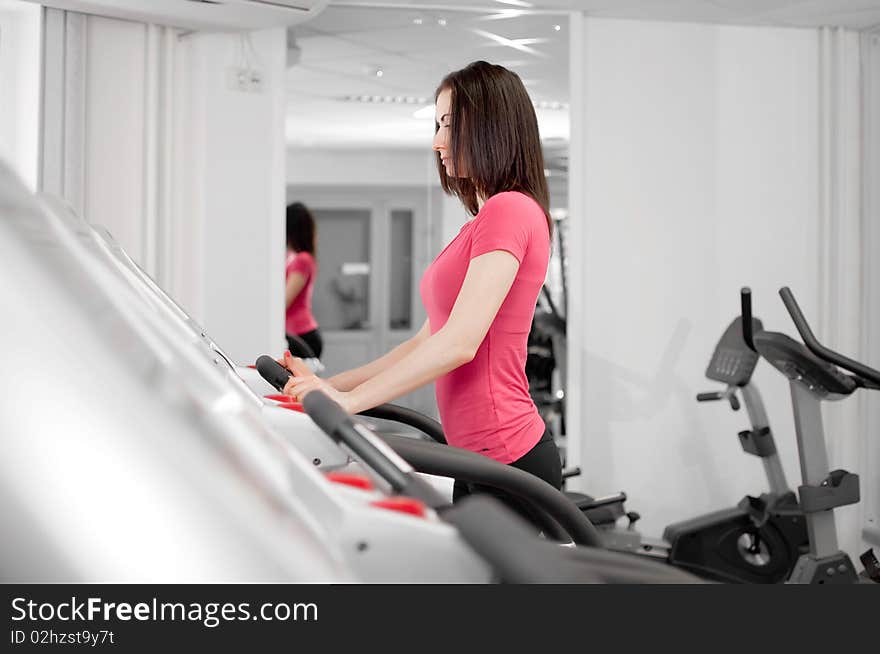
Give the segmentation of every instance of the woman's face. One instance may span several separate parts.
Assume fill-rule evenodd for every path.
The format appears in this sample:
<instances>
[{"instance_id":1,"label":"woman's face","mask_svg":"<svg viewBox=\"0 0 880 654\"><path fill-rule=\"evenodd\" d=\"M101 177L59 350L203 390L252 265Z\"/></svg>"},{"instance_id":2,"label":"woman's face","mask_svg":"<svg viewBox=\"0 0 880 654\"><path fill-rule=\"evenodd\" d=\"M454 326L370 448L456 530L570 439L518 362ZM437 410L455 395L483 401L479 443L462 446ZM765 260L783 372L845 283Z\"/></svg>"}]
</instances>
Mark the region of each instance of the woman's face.
<instances>
[{"instance_id":1,"label":"woman's face","mask_svg":"<svg viewBox=\"0 0 880 654\"><path fill-rule=\"evenodd\" d=\"M434 151L439 153L441 160L446 172L449 177L464 176L462 175L456 175L451 157L451 126L453 117L451 114L451 89L443 89L437 96L435 111L435 121L439 126L435 135L432 147Z\"/></svg>"}]
</instances>

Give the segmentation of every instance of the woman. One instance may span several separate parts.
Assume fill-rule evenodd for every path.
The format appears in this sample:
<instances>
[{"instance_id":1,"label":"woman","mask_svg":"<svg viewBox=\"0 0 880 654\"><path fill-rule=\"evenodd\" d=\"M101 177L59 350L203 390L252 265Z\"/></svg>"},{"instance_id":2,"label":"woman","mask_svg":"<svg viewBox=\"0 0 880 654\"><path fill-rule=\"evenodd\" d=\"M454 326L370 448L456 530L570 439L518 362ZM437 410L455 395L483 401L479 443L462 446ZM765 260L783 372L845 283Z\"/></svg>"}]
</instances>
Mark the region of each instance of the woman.
<instances>
[{"instance_id":1,"label":"woman","mask_svg":"<svg viewBox=\"0 0 880 654\"><path fill-rule=\"evenodd\" d=\"M448 443L530 472L559 489L561 485L561 460L556 446L530 396L525 371L528 337L538 295L547 273L552 225L538 127L533 105L518 75L502 67L479 61L448 75L437 88L434 143L441 185L447 193L456 194L473 217L425 271L419 287L428 318L418 334L379 359L325 380L305 373L295 360L284 359L293 374L284 391L298 399L315 388L324 391L352 414L392 400L430 382L436 382L437 403ZM472 492L492 492L514 508L529 514L517 501L490 489L455 481L454 501Z\"/></svg>"},{"instance_id":2,"label":"woman","mask_svg":"<svg viewBox=\"0 0 880 654\"><path fill-rule=\"evenodd\" d=\"M317 322L312 313L312 295L317 272L317 264L315 258L315 221L310 211L301 203L297 202L287 206L286 217L287 250L285 294L286 310L285 330L290 351L298 353L304 351L297 339L306 343L312 351L315 357L320 357L323 345Z\"/></svg>"}]
</instances>

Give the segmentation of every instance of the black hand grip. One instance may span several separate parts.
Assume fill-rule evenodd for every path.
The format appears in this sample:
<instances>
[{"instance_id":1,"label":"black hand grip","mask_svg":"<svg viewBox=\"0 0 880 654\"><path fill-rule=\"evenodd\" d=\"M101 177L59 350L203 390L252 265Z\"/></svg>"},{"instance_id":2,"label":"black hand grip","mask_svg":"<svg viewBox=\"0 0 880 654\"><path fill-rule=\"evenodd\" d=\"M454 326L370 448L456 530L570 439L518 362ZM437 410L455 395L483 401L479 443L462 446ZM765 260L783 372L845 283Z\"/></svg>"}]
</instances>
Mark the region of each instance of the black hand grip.
<instances>
[{"instance_id":1,"label":"black hand grip","mask_svg":"<svg viewBox=\"0 0 880 654\"><path fill-rule=\"evenodd\" d=\"M696 399L699 402L714 401L722 399L724 393L718 392L705 392L697 394Z\"/></svg>"},{"instance_id":2,"label":"black hand grip","mask_svg":"<svg viewBox=\"0 0 880 654\"><path fill-rule=\"evenodd\" d=\"M437 442L447 444L441 424L427 416L411 409L392 404L383 404L363 411L358 414L368 417L394 421L403 424L416 428Z\"/></svg>"},{"instance_id":3,"label":"black hand grip","mask_svg":"<svg viewBox=\"0 0 880 654\"><path fill-rule=\"evenodd\" d=\"M261 355L256 361L256 367L261 376L270 384L279 391L283 391L284 387L291 376L290 372L276 361L267 355Z\"/></svg>"},{"instance_id":4,"label":"black hand grip","mask_svg":"<svg viewBox=\"0 0 880 654\"><path fill-rule=\"evenodd\" d=\"M434 509L448 504L447 500L427 482L414 474L412 467L391 448L363 425L347 414L341 406L321 391L312 391L303 398L303 407L312 420L335 441L344 445L365 465L370 468L390 485L394 492L416 498Z\"/></svg>"},{"instance_id":5,"label":"black hand grip","mask_svg":"<svg viewBox=\"0 0 880 654\"><path fill-rule=\"evenodd\" d=\"M739 400L735 394L731 394L728 398L732 411L739 411L741 407Z\"/></svg>"},{"instance_id":6,"label":"black hand grip","mask_svg":"<svg viewBox=\"0 0 880 654\"><path fill-rule=\"evenodd\" d=\"M749 287L741 287L741 321L743 337L744 342L752 351L756 351L753 340L752 304L751 297L751 291Z\"/></svg>"},{"instance_id":7,"label":"black hand grip","mask_svg":"<svg viewBox=\"0 0 880 654\"><path fill-rule=\"evenodd\" d=\"M350 423L351 419L341 406L322 392L311 392L304 397L302 403L304 410L319 428L336 440L344 440L339 437L339 431L346 425Z\"/></svg>"},{"instance_id":8,"label":"black hand grip","mask_svg":"<svg viewBox=\"0 0 880 654\"><path fill-rule=\"evenodd\" d=\"M389 484L396 493L403 492L410 487L411 478L408 474L408 465L393 454L389 457L387 453L382 451L370 437L357 430L365 428L358 424L334 401L321 391L312 391L303 398L303 408L316 425L336 442L345 445L365 465L372 469Z\"/></svg>"},{"instance_id":9,"label":"black hand grip","mask_svg":"<svg viewBox=\"0 0 880 654\"><path fill-rule=\"evenodd\" d=\"M838 353L824 346L817 340L792 293L789 287L783 287L779 293L805 345L818 357L843 368L875 384L880 384L880 372L861 363Z\"/></svg>"}]
</instances>

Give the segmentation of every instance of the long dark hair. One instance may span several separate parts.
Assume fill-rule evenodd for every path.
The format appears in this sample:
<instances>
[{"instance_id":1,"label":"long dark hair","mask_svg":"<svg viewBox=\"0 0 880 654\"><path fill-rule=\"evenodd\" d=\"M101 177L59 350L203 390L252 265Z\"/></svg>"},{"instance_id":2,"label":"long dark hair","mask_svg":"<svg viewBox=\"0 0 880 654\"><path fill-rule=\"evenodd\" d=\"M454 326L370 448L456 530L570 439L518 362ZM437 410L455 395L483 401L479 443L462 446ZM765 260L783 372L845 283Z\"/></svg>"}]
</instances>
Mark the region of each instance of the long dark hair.
<instances>
[{"instance_id":1,"label":"long dark hair","mask_svg":"<svg viewBox=\"0 0 880 654\"><path fill-rule=\"evenodd\" d=\"M435 100L443 90L450 89L452 122L450 145L450 155L454 166L464 168L467 178L449 177L437 152L437 163L441 185L445 192L456 195L472 215L477 215L479 208L478 195L486 199L503 191L519 191L532 197L543 208L550 234L554 226L549 213L549 199L537 119L532 102L519 76L506 68L483 61L477 61L444 77L435 93ZM435 121L435 134L440 126Z\"/></svg>"},{"instance_id":2,"label":"long dark hair","mask_svg":"<svg viewBox=\"0 0 880 654\"><path fill-rule=\"evenodd\" d=\"M303 203L295 202L287 206L286 213L286 237L288 247L297 252L307 252L315 256L315 221L309 209Z\"/></svg>"}]
</instances>

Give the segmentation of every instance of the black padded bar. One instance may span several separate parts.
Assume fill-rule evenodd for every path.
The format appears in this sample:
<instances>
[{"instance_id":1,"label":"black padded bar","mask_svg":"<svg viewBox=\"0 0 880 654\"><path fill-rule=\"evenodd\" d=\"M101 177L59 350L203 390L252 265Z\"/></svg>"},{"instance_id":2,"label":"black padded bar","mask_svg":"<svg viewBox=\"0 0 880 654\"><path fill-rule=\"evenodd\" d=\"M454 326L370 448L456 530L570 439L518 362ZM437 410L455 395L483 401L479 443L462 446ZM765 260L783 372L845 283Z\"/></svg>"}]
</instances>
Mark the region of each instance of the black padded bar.
<instances>
[{"instance_id":1,"label":"black padded bar","mask_svg":"<svg viewBox=\"0 0 880 654\"><path fill-rule=\"evenodd\" d=\"M662 584L703 584L707 582L684 570L660 561L650 559L634 553L621 552L589 547L580 546L572 548L558 548L564 550L563 555L569 560L594 567L604 583L623 584L651 583Z\"/></svg>"},{"instance_id":2,"label":"black padded bar","mask_svg":"<svg viewBox=\"0 0 880 654\"><path fill-rule=\"evenodd\" d=\"M448 504L446 500L426 482L413 474L411 470L402 468L403 460L398 463L371 441L372 433L363 434L358 429L367 430L363 425L359 425L335 402L322 392L313 390L303 398L303 407L315 423L333 439L349 448L361 462L373 470L387 482L395 492L419 499L434 508Z\"/></svg>"},{"instance_id":3,"label":"black padded bar","mask_svg":"<svg viewBox=\"0 0 880 654\"><path fill-rule=\"evenodd\" d=\"M261 376L276 389L281 392L289 379L292 375L286 368L270 357L266 355L260 355L255 363L256 367Z\"/></svg>"},{"instance_id":4,"label":"black padded bar","mask_svg":"<svg viewBox=\"0 0 880 654\"><path fill-rule=\"evenodd\" d=\"M749 287L741 287L741 307L742 329L743 340L751 350L756 351L753 340L752 317L752 310L751 291Z\"/></svg>"},{"instance_id":5,"label":"black padded bar","mask_svg":"<svg viewBox=\"0 0 880 654\"><path fill-rule=\"evenodd\" d=\"M779 293L792 319L806 346L818 357L845 369L876 384L880 385L880 372L861 363L838 353L822 345L816 338L792 293L789 287L783 287Z\"/></svg>"},{"instance_id":6,"label":"black padded bar","mask_svg":"<svg viewBox=\"0 0 880 654\"><path fill-rule=\"evenodd\" d=\"M567 532L576 544L601 547L603 541L597 529L579 509L559 491L541 479L529 473L462 449L390 434L379 434L382 439L419 472L454 478L494 487L512 494L549 515Z\"/></svg>"},{"instance_id":7,"label":"black padded bar","mask_svg":"<svg viewBox=\"0 0 880 654\"><path fill-rule=\"evenodd\" d=\"M476 495L468 497L442 513L444 520L455 526L466 543L490 564L498 580L503 583L599 583L599 567L585 562L579 565L569 559L558 545L553 545L536 537L522 519L496 499L485 496Z\"/></svg>"},{"instance_id":8,"label":"black padded bar","mask_svg":"<svg viewBox=\"0 0 880 654\"><path fill-rule=\"evenodd\" d=\"M445 434L440 423L423 414L408 408L392 404L383 404L373 408L363 411L358 414L368 417L395 421L418 429L438 443L446 444Z\"/></svg>"}]
</instances>

